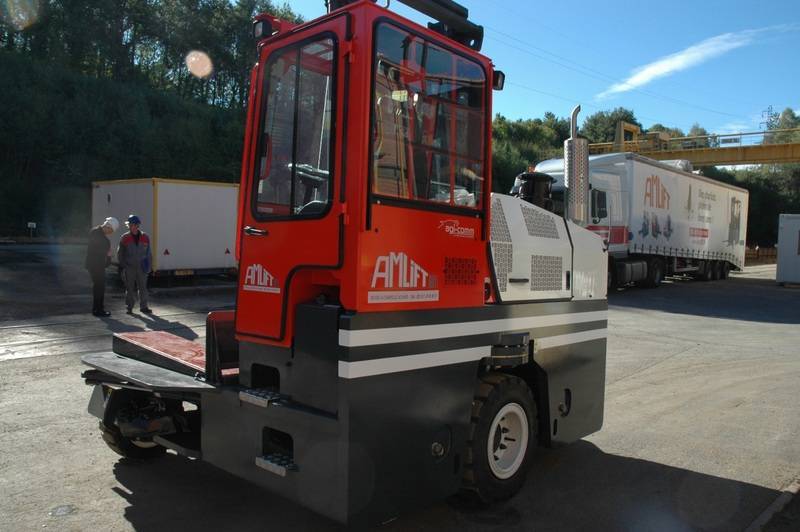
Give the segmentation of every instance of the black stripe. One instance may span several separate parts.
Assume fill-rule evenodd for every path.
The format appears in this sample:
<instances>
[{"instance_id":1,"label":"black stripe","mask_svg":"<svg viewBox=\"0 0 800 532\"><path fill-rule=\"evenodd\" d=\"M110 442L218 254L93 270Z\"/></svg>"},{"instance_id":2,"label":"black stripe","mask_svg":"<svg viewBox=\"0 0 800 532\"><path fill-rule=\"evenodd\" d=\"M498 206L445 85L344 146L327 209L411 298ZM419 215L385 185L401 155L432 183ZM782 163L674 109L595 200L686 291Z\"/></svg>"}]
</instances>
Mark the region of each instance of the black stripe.
<instances>
[{"instance_id":1,"label":"black stripe","mask_svg":"<svg viewBox=\"0 0 800 532\"><path fill-rule=\"evenodd\" d=\"M499 344L501 335L512 330L499 332L465 336L440 338L428 340L411 341L354 347L342 347L341 351L340 360L351 362L380 359L419 354ZM562 335L592 330L605 329L608 321L600 321L526 329L517 329L517 331L530 331L532 339Z\"/></svg>"},{"instance_id":2,"label":"black stripe","mask_svg":"<svg viewBox=\"0 0 800 532\"><path fill-rule=\"evenodd\" d=\"M506 305L483 305L476 307L448 309L415 310L409 311L352 313L341 315L339 329L354 330L440 324L548 315L608 310L607 299L597 300L552 302L529 303Z\"/></svg>"}]
</instances>

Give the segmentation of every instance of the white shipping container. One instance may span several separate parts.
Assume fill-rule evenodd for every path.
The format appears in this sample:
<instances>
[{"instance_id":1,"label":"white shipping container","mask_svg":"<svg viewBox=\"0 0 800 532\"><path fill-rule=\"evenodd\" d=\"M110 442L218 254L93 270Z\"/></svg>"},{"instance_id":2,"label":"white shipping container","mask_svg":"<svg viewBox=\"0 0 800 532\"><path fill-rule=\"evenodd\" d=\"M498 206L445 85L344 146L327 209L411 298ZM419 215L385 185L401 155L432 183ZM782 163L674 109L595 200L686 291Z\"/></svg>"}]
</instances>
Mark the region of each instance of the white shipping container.
<instances>
[{"instance_id":1,"label":"white shipping container","mask_svg":"<svg viewBox=\"0 0 800 532\"><path fill-rule=\"evenodd\" d=\"M800 214L783 214L779 215L778 250L776 279L778 283L800 283Z\"/></svg>"},{"instance_id":2,"label":"white shipping container","mask_svg":"<svg viewBox=\"0 0 800 532\"><path fill-rule=\"evenodd\" d=\"M748 200L747 190L682 170L675 166L630 153L590 156L590 181L593 201L597 201L597 194L603 194L607 212L605 216L596 216L597 210L593 205L589 228L608 241L610 256L619 259L630 255L672 257L727 262L733 267L741 269L744 263ZM564 189L563 159L556 159L543 162L536 166L536 171L547 173L556 179L554 190Z\"/></svg>"},{"instance_id":3,"label":"white shipping container","mask_svg":"<svg viewBox=\"0 0 800 532\"><path fill-rule=\"evenodd\" d=\"M236 269L235 248L238 190L238 184L156 178L141 179L101 181L93 182L92 201L92 225L98 225L108 216L116 217L120 222L121 228L111 236L112 250L116 250L120 238L127 230L124 224L129 214L137 214L142 222L141 229L150 236L153 258L153 274L175 274L180 275Z\"/></svg>"}]
</instances>

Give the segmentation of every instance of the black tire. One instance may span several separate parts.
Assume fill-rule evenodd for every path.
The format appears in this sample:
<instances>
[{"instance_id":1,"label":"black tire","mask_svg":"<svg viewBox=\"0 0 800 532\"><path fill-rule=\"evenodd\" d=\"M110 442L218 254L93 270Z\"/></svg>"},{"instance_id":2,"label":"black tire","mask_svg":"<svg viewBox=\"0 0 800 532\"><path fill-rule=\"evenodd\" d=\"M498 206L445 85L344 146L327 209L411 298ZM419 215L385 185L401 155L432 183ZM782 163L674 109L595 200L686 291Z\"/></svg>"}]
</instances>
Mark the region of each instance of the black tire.
<instances>
[{"instance_id":1,"label":"black tire","mask_svg":"<svg viewBox=\"0 0 800 532\"><path fill-rule=\"evenodd\" d=\"M166 453L166 448L151 442L140 441L136 442L122 435L115 422L116 417L120 409L142 400L144 393L122 388L118 390L111 390L107 401L103 420L99 424L102 438L109 447L120 456L141 460L156 458Z\"/></svg>"},{"instance_id":2,"label":"black tire","mask_svg":"<svg viewBox=\"0 0 800 532\"><path fill-rule=\"evenodd\" d=\"M716 281L721 279L721 275L722 275L721 271L722 267L721 263L718 261L713 261L712 266L712 280Z\"/></svg>"},{"instance_id":3,"label":"black tire","mask_svg":"<svg viewBox=\"0 0 800 532\"><path fill-rule=\"evenodd\" d=\"M607 280L607 292L612 292L610 291L616 290L617 286L615 270L616 270L616 265L614 261L610 259L608 263Z\"/></svg>"},{"instance_id":4,"label":"black tire","mask_svg":"<svg viewBox=\"0 0 800 532\"><path fill-rule=\"evenodd\" d=\"M703 263L703 267L702 271L697 274L696 278L701 281L705 282L713 280L713 265L710 260Z\"/></svg>"},{"instance_id":5,"label":"black tire","mask_svg":"<svg viewBox=\"0 0 800 532\"><path fill-rule=\"evenodd\" d=\"M472 404L472 414L469 440L467 446L466 463L464 481L465 488L475 493L483 503L490 503L507 500L514 496L523 486L537 442L538 433L536 404L530 389L523 380L515 376L499 373L491 373L482 377ZM492 469L498 465L490 465L488 447L490 437L494 434L493 440L496 452L513 447L504 434L508 432L505 428L500 428L499 439L497 430L492 430L497 415L505 408L516 408L520 406L524 413L527 423L527 444L515 454L525 453L517 468L512 464L508 469L514 473L506 478L500 478ZM498 426L502 427L502 417ZM506 442L510 447L503 447ZM522 448L522 440L518 443Z\"/></svg>"},{"instance_id":6,"label":"black tire","mask_svg":"<svg viewBox=\"0 0 800 532\"><path fill-rule=\"evenodd\" d=\"M644 286L651 288L656 288L660 286L664 278L664 265L661 259L653 258L648 260L647 269L647 277Z\"/></svg>"},{"instance_id":7,"label":"black tire","mask_svg":"<svg viewBox=\"0 0 800 532\"><path fill-rule=\"evenodd\" d=\"M729 278L730 269L730 265L731 264L726 261L725 261L722 266L720 279L725 280Z\"/></svg>"}]
</instances>

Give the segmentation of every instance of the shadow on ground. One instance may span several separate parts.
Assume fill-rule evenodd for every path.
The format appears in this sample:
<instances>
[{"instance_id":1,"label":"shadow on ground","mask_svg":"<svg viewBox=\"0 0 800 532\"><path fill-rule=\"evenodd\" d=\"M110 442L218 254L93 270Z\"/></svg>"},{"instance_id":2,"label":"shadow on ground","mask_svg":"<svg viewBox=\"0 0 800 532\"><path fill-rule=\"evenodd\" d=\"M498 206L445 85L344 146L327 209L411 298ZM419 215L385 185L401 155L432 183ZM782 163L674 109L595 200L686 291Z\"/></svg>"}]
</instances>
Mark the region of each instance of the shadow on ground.
<instances>
[{"instance_id":1,"label":"shadow on ground","mask_svg":"<svg viewBox=\"0 0 800 532\"><path fill-rule=\"evenodd\" d=\"M519 495L507 503L490 507L480 507L459 498L405 515L380 529L387 531L424 530L456 530L460 532L484 530L548 530L669 531L699 530L722 531L743 529L779 494L775 490L637 459L606 454L591 443L582 442L557 450L541 451L535 461L527 484ZM117 462L114 473L123 488L116 491L129 504L125 517L136 530L176 528L185 529L225 529L234 526L238 530L336 530L338 525L295 504L201 462L194 462L171 454L150 463Z\"/></svg>"},{"instance_id":2,"label":"shadow on ground","mask_svg":"<svg viewBox=\"0 0 800 532\"><path fill-rule=\"evenodd\" d=\"M610 307L625 307L660 311L664 312L749 321L790 324L800 324L800 290L778 286L773 279L738 276L733 276L727 280L706 282L684 278L671 278L656 289L628 287L611 292L608 299Z\"/></svg>"}]
</instances>

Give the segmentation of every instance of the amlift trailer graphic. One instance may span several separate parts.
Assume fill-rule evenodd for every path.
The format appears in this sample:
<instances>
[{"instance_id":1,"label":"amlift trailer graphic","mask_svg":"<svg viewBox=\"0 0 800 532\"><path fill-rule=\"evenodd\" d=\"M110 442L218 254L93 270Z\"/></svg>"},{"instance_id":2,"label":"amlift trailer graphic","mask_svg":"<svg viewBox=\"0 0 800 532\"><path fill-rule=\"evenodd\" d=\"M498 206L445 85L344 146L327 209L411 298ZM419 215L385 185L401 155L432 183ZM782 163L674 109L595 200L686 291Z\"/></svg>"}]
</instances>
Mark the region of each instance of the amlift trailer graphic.
<instances>
[{"instance_id":1,"label":"amlift trailer graphic","mask_svg":"<svg viewBox=\"0 0 800 532\"><path fill-rule=\"evenodd\" d=\"M609 282L621 285L634 282L653 287L659 286L665 274L690 274L702 280L726 279L731 269L741 270L744 265L745 243L749 194L747 190L686 171L677 163L672 165L631 153L593 155L589 159L591 195L590 200L590 223L587 228L594 231L609 243ZM557 199L565 195L563 160L555 159L536 164L535 170L554 177L553 194Z\"/></svg>"},{"instance_id":2,"label":"amlift trailer graphic","mask_svg":"<svg viewBox=\"0 0 800 532\"><path fill-rule=\"evenodd\" d=\"M522 487L534 448L572 442L602 428L607 327L606 273L607 255L601 238L580 226L588 223L588 146L582 138L564 143L575 193L567 219L539 206L547 203L525 182L518 197L491 194L491 90L503 88L503 76L480 51L482 28L468 21L466 9L450 1L404 1L439 21L426 29L367 0L352 2L332 2L328 15L298 26L261 14L254 24L259 59L252 72L238 212L237 258L241 261L236 309L208 314L205 347L164 332L119 333L113 336L113 352L86 355L84 379L94 387L88 410L100 419L102 438L120 455L145 459L167 450L203 460L347 525L380 523L465 488L488 502L508 499Z\"/></svg>"}]
</instances>

